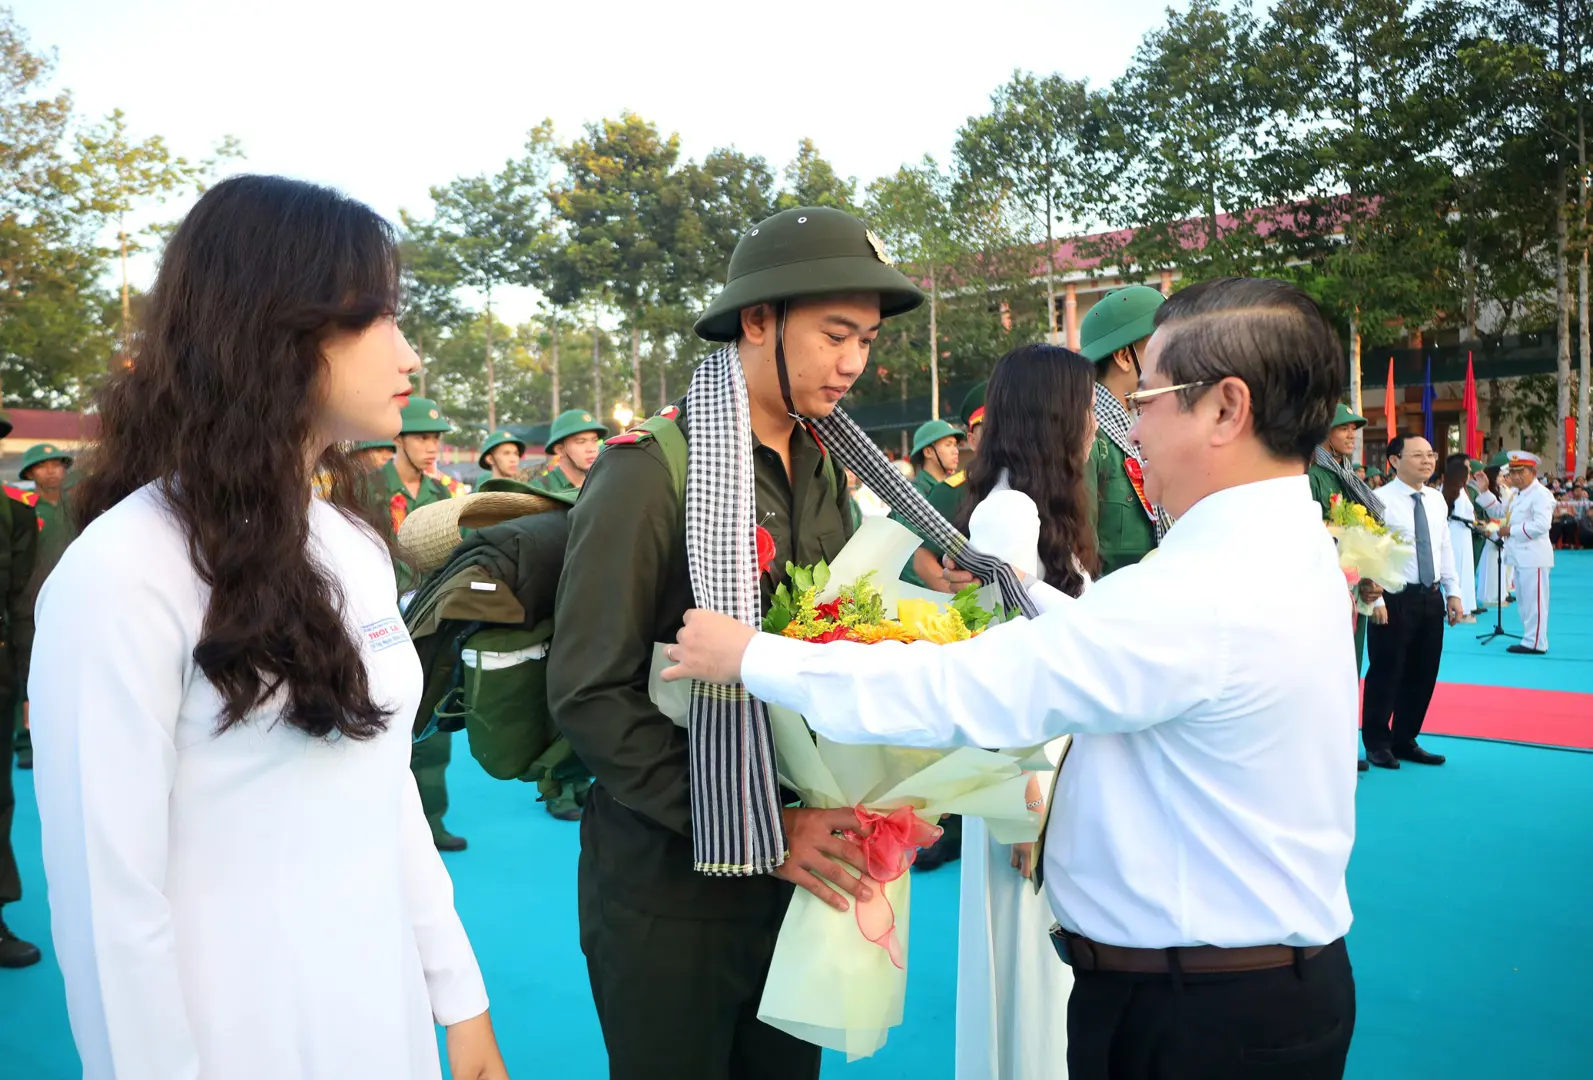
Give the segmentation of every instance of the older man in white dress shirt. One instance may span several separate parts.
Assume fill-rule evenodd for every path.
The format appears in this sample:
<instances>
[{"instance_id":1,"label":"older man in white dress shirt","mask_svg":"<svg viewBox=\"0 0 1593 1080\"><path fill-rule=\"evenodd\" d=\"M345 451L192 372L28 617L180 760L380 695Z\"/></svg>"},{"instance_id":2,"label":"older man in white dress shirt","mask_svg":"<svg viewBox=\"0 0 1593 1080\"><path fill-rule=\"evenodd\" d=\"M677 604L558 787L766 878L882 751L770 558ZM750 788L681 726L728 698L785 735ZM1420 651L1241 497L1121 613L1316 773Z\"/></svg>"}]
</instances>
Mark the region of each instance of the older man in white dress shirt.
<instances>
[{"instance_id":1,"label":"older man in white dress shirt","mask_svg":"<svg viewBox=\"0 0 1593 1080\"><path fill-rule=\"evenodd\" d=\"M1414 547L1403 576L1411 583L1399 593L1385 595L1377 601L1367 639L1368 665L1363 697L1362 732L1370 764L1383 768L1398 769L1401 761L1442 766L1446 757L1426 751L1416 743L1435 688L1444 639L1445 621L1454 626L1464 615L1443 494L1425 486L1437 463L1437 455L1427 440L1419 436L1397 436L1388 443L1388 459L1397 472L1395 478L1373 493L1381 503L1385 524Z\"/></svg>"},{"instance_id":2,"label":"older man in white dress shirt","mask_svg":"<svg viewBox=\"0 0 1593 1080\"><path fill-rule=\"evenodd\" d=\"M1154 558L1107 577L1076 601L1031 584L1043 614L954 645L814 645L762 634L710 612L691 612L675 646L672 676L744 683L757 696L801 710L818 733L838 741L923 746L1037 744L1067 732L1074 738L1058 779L1042 862L1062 953L1076 973L1068 1014L1070 1078L1288 1076L1300 1080L1341 1076L1355 1020L1353 976L1342 938L1352 922L1344 875L1354 836L1356 670L1344 619L1344 579L1304 473L1313 448L1325 437L1346 372L1335 332L1308 297L1280 281L1227 279L1191 286L1166 302L1145 356L1133 432L1160 500L1178 520Z\"/></svg>"}]
</instances>

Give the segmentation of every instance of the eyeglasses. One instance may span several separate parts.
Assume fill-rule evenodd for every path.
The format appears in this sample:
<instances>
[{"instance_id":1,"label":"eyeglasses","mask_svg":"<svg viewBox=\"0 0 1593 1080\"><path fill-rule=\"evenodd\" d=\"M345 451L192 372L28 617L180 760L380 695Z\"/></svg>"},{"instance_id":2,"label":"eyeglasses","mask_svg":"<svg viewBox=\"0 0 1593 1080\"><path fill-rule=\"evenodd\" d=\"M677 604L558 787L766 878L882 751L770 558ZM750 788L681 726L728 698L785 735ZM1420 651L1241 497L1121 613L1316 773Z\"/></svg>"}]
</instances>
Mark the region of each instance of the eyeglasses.
<instances>
[{"instance_id":1,"label":"eyeglasses","mask_svg":"<svg viewBox=\"0 0 1593 1080\"><path fill-rule=\"evenodd\" d=\"M1208 379L1146 390L1140 390L1127 394L1125 398L1128 409L1137 417L1142 411L1146 402L1159 396L1183 390L1210 386L1221 380Z\"/></svg>"}]
</instances>

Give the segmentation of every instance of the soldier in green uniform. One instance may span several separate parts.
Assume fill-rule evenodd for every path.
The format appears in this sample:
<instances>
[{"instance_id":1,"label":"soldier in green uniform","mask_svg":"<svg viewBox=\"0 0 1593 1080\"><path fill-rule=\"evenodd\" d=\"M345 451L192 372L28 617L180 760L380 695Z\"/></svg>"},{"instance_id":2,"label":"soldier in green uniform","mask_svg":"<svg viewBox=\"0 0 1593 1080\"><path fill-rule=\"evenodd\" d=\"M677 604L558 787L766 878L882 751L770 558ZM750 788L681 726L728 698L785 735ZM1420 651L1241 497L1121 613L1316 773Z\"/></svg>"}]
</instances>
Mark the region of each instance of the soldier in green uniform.
<instances>
[{"instance_id":1,"label":"soldier in green uniform","mask_svg":"<svg viewBox=\"0 0 1593 1080\"><path fill-rule=\"evenodd\" d=\"M1329 518L1334 497L1364 505L1377 520L1381 521L1381 504L1351 466L1358 431L1367 425L1367 419L1352 412L1348 405L1340 402L1327 439L1316 451L1307 473L1313 497L1320 504L1325 522ZM1354 637L1358 674L1363 666L1368 617L1357 613L1354 624ZM1368 578L1356 586L1363 602L1370 603L1381 595L1381 590ZM1365 772L1368 768L1363 747L1358 769Z\"/></svg>"},{"instance_id":2,"label":"soldier in green uniform","mask_svg":"<svg viewBox=\"0 0 1593 1080\"><path fill-rule=\"evenodd\" d=\"M490 473L491 478L517 481L520 462L525 450L525 443L506 429L491 434L482 447L478 459L478 465Z\"/></svg>"},{"instance_id":3,"label":"soldier in green uniform","mask_svg":"<svg viewBox=\"0 0 1593 1080\"><path fill-rule=\"evenodd\" d=\"M16 701L25 694L33 636L33 581L39 526L29 495L8 485L0 500L0 595L4 600L0 638L0 715L12 716ZM10 933L3 919L3 906L22 899L21 879L10 840L15 808L12 763L13 739L5 738L3 759L0 763L0 968L23 968L40 962L40 949ZM0 439L12 430L11 422L0 414Z\"/></svg>"},{"instance_id":4,"label":"soldier in green uniform","mask_svg":"<svg viewBox=\"0 0 1593 1080\"><path fill-rule=\"evenodd\" d=\"M433 400L412 396L402 412L402 429L395 441L396 451L393 458L372 475L374 497L382 504L395 535L411 510L452 497L450 490L433 476L439 452L441 436L453 430ZM413 746L411 768L415 775L426 817L439 851L460 852L468 846L465 838L449 833L442 823L448 804L445 773L451 758L451 732L438 732ZM395 567L401 593L412 587L412 572L401 564Z\"/></svg>"},{"instance_id":5,"label":"soldier in green uniform","mask_svg":"<svg viewBox=\"0 0 1593 1080\"><path fill-rule=\"evenodd\" d=\"M1165 299L1158 290L1141 284L1110 291L1088 311L1080 326L1080 352L1097 366L1095 415L1099 426L1085 472L1095 492L1097 537L1102 576L1139 561L1155 547L1171 523L1167 515L1151 502L1144 488L1141 453L1128 437L1134 420L1127 409L1127 395L1137 390L1140 373L1139 357L1154 329L1155 313Z\"/></svg>"},{"instance_id":6,"label":"soldier in green uniform","mask_svg":"<svg viewBox=\"0 0 1593 1080\"><path fill-rule=\"evenodd\" d=\"M980 437L983 431L984 407L986 383L981 382L965 395L960 410L960 415L966 435L966 445L959 453L957 470L929 490L926 496L931 505L949 521L956 522L973 456L977 455Z\"/></svg>"},{"instance_id":7,"label":"soldier in green uniform","mask_svg":"<svg viewBox=\"0 0 1593 1080\"><path fill-rule=\"evenodd\" d=\"M33 506L39 524L35 562L30 589L34 597L77 533L76 525L68 506L66 480L73 456L51 444L39 444L25 450L19 475L22 480L33 482L36 499ZM24 718L23 700L19 698L16 707L16 752L18 769L32 769L31 739Z\"/></svg>"},{"instance_id":8,"label":"soldier in green uniform","mask_svg":"<svg viewBox=\"0 0 1593 1080\"><path fill-rule=\"evenodd\" d=\"M584 811L579 877L581 942L608 1051L610 1080L817 1080L820 1050L755 1018L792 884L827 893L817 874L844 877L821 848L852 862L862 855L831 831L847 828L846 812L789 807L769 821L767 773L756 778L758 799L716 805L692 793L699 784L723 793L736 748L723 759L709 753L656 707L647 694L655 642L672 642L695 600L683 511L664 449L648 430L634 430L610 440L569 516L569 542L559 589L548 689L554 719L597 778ZM852 532L845 484L837 464L799 416L827 416L863 370L883 318L917 307L923 294L886 259L861 222L837 209L805 208L784 211L748 230L732 254L728 285L695 326L706 340L728 343L697 374L716 373L697 414L698 378L682 407L665 411L686 437L689 472L745 461L751 472L749 517L758 522L764 611L787 566L834 559ZM733 364L743 372L750 431L725 418ZM789 853L778 866L748 854L755 843ZM704 546L738 539L702 537Z\"/></svg>"},{"instance_id":9,"label":"soldier in green uniform","mask_svg":"<svg viewBox=\"0 0 1593 1080\"><path fill-rule=\"evenodd\" d=\"M916 469L912 484L925 497L958 471L960 430L945 420L930 420L915 430L909 459ZM952 591L946 583L941 553L935 546L926 544L915 552L913 558L903 569L901 577L912 584L941 591ZM900 514L893 510L891 519L907 524Z\"/></svg>"},{"instance_id":10,"label":"soldier in green uniform","mask_svg":"<svg viewBox=\"0 0 1593 1080\"><path fill-rule=\"evenodd\" d=\"M351 451L357 463L368 471L378 471L396 455L396 446L392 440L371 440L356 443L352 446Z\"/></svg>"},{"instance_id":11,"label":"soldier in green uniform","mask_svg":"<svg viewBox=\"0 0 1593 1080\"><path fill-rule=\"evenodd\" d=\"M557 457L556 462L532 482L533 486L550 492L569 492L582 487L608 433L607 427L590 412L578 409L561 412L551 427L546 448L548 453Z\"/></svg>"}]
</instances>

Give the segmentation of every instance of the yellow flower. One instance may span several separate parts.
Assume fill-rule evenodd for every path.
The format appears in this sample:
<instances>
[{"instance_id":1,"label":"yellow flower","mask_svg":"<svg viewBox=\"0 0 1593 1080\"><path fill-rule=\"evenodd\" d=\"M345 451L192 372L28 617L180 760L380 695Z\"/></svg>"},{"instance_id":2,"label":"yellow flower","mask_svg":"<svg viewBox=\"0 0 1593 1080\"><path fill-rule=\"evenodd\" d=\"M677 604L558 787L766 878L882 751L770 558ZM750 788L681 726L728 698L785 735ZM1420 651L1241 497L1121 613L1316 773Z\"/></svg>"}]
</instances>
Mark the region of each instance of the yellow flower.
<instances>
[{"instance_id":1,"label":"yellow flower","mask_svg":"<svg viewBox=\"0 0 1593 1080\"><path fill-rule=\"evenodd\" d=\"M922 600L904 599L898 602L898 619L904 628L917 635L919 639L944 644L968 639L970 634L960 615L956 611L940 609L934 602Z\"/></svg>"}]
</instances>

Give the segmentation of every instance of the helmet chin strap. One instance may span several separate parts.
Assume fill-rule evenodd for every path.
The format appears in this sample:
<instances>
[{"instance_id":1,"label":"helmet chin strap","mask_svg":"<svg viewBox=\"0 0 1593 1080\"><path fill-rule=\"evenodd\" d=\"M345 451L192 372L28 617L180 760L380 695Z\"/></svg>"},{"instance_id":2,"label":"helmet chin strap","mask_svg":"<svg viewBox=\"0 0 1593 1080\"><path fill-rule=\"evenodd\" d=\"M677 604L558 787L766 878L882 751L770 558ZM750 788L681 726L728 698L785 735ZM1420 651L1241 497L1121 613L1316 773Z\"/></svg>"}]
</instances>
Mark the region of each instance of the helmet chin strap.
<instances>
[{"instance_id":1,"label":"helmet chin strap","mask_svg":"<svg viewBox=\"0 0 1593 1080\"><path fill-rule=\"evenodd\" d=\"M777 334L775 346L775 359L777 376L784 405L789 415L800 422L806 420L795 407L791 393L789 377L783 342L784 333L788 309L788 301L782 301L778 304L777 325Z\"/></svg>"}]
</instances>

